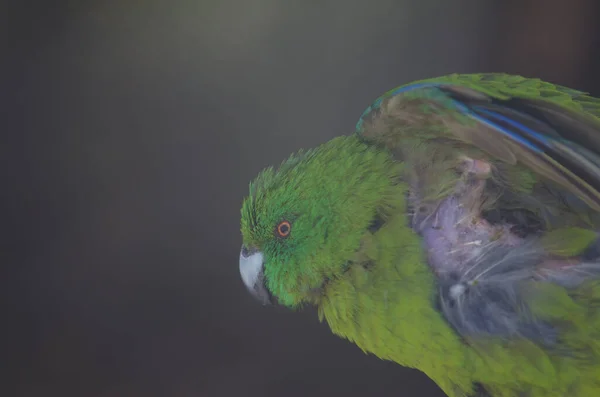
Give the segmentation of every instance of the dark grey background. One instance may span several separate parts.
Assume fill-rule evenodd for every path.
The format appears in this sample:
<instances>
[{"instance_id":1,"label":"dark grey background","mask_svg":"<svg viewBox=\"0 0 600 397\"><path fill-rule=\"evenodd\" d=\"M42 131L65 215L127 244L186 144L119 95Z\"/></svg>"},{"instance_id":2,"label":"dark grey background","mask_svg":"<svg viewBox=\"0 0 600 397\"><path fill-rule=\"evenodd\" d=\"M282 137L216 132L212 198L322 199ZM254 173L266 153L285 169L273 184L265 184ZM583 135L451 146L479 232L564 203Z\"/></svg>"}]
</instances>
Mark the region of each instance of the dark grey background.
<instances>
[{"instance_id":1,"label":"dark grey background","mask_svg":"<svg viewBox=\"0 0 600 397\"><path fill-rule=\"evenodd\" d=\"M357 347L330 334L310 310L298 313L260 307L246 292L238 276L239 208L249 182L262 167L279 162L295 149L311 147L352 129L362 110L382 92L409 81L454 72L503 71L539 77L600 94L596 60L590 55L600 47L594 0L527 0L515 1L451 0L296 1L284 0L107 1L7 2L0 5L1 71L2 156L4 225L3 274L4 334L2 395L83 397L152 396L442 396L437 387L422 374L363 354Z\"/></svg>"}]
</instances>

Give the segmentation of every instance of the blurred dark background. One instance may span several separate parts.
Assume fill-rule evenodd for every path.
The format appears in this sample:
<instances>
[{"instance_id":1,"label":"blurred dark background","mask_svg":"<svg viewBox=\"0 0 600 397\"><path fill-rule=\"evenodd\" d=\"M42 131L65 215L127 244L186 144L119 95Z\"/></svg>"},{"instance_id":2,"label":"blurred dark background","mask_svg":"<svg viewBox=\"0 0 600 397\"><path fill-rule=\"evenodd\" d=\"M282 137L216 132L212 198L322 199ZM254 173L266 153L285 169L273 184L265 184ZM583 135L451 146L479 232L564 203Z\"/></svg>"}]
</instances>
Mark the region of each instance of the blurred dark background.
<instances>
[{"instance_id":1,"label":"blurred dark background","mask_svg":"<svg viewBox=\"0 0 600 397\"><path fill-rule=\"evenodd\" d=\"M591 56L600 49L599 6L595 0L457 0L289 1L279 0L66 1L8 2L0 4L0 105L3 122L2 154L4 226L2 303L4 307L1 396L117 397L260 396L442 396L436 386L421 373L365 355L357 347L332 335L310 310L297 313L262 307L249 297L238 275L239 209L249 181L266 165L278 163L292 151L317 145L337 135L351 132L360 113L375 97L395 86L415 80L455 72L501 71L538 77L600 95L599 62Z\"/></svg>"}]
</instances>

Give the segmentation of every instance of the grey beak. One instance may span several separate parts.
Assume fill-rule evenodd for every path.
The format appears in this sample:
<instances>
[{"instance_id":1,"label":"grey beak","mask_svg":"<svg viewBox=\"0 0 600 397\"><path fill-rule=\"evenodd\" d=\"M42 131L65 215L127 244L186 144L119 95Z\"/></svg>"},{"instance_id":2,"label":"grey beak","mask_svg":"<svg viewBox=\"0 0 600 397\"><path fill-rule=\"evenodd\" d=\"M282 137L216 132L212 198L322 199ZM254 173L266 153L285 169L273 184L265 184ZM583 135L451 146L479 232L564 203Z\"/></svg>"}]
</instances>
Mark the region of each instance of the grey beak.
<instances>
[{"instance_id":1,"label":"grey beak","mask_svg":"<svg viewBox=\"0 0 600 397\"><path fill-rule=\"evenodd\" d=\"M253 248L249 248L242 245L239 261L239 266L241 278L251 294L264 305L271 304L271 295L266 287L263 270L263 253Z\"/></svg>"}]
</instances>

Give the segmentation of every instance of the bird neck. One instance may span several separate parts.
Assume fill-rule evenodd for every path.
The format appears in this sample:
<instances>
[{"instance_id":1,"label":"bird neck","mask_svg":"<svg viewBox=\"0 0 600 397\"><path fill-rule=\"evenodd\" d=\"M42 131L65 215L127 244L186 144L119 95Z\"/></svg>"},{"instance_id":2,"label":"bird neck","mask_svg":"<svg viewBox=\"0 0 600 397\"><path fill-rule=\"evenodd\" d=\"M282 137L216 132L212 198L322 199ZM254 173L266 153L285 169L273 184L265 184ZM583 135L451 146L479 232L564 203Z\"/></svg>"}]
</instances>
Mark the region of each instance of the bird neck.
<instances>
[{"instance_id":1,"label":"bird neck","mask_svg":"<svg viewBox=\"0 0 600 397\"><path fill-rule=\"evenodd\" d=\"M320 320L325 319L334 333L355 343L364 351L369 352L382 359L391 360L404 366L416 368L428 374L443 390L455 390L456 386L447 379L446 373L457 374L452 380L464 377L465 386L470 384L468 352L461 340L436 308L436 296L435 277L426 261L419 236L407 226L405 212L399 211L374 233L367 232L353 261L341 277L329 283L318 306ZM438 357L444 357L444 362L439 362Z\"/></svg>"}]
</instances>

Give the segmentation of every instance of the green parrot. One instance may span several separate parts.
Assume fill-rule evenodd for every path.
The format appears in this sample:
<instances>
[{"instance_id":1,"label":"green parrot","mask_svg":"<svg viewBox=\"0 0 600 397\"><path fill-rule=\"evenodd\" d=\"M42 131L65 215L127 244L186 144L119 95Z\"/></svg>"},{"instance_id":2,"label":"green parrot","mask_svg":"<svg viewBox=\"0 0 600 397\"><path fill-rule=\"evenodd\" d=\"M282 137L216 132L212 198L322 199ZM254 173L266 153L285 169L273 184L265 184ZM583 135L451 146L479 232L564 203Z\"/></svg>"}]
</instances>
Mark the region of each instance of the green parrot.
<instances>
[{"instance_id":1,"label":"green parrot","mask_svg":"<svg viewBox=\"0 0 600 397\"><path fill-rule=\"evenodd\" d=\"M356 344L365 352L426 373L448 396L537 397L594 397L600 394L600 157L600 100L578 91L542 81L504 74L456 74L403 85L379 97L362 115L353 134L335 138L314 149L295 153L276 168L264 169L251 184L241 210L242 245L239 262L241 278L252 294L265 304L273 302L293 309L313 304L334 333Z\"/></svg>"}]
</instances>

